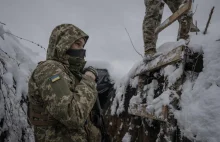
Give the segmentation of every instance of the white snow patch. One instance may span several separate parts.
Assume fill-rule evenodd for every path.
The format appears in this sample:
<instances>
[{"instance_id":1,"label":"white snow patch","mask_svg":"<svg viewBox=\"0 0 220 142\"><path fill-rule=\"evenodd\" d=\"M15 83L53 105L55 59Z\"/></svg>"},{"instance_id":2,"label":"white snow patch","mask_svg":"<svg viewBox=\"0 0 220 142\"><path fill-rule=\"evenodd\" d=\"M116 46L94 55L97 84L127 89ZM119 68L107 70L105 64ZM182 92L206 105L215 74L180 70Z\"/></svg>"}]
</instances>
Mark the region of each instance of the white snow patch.
<instances>
[{"instance_id":1,"label":"white snow patch","mask_svg":"<svg viewBox=\"0 0 220 142\"><path fill-rule=\"evenodd\" d=\"M13 75L9 72L8 72L4 74L3 79L4 80L7 85L8 83L8 87L11 88L13 85Z\"/></svg>"},{"instance_id":2,"label":"white snow patch","mask_svg":"<svg viewBox=\"0 0 220 142\"><path fill-rule=\"evenodd\" d=\"M181 64L177 69L168 75L168 87L172 86L182 75L183 73L183 65Z\"/></svg>"},{"instance_id":3,"label":"white snow patch","mask_svg":"<svg viewBox=\"0 0 220 142\"><path fill-rule=\"evenodd\" d=\"M136 78L131 78L130 80L130 84L132 88L136 88L138 84L139 78L139 76L134 77Z\"/></svg>"},{"instance_id":4,"label":"white snow patch","mask_svg":"<svg viewBox=\"0 0 220 142\"><path fill-rule=\"evenodd\" d=\"M219 38L219 31L215 28L219 26L219 23L213 23L209 28L210 33L204 36L200 33L197 35L192 35L190 46L193 49L199 51L203 53L204 67L202 72L201 72L196 80L192 82L190 78L188 77L183 86L183 92L181 98L180 104L182 108L180 111L175 111L175 116L178 120L178 124L183 134L187 137L196 141L219 142L220 138L220 95L219 96L220 88L220 43L215 40Z\"/></svg>"},{"instance_id":5,"label":"white snow patch","mask_svg":"<svg viewBox=\"0 0 220 142\"><path fill-rule=\"evenodd\" d=\"M140 93L141 92L137 93L136 97L135 95L131 97L133 98L130 99L129 106L130 107L132 108L138 104L140 104L142 101L142 97L140 95L142 94Z\"/></svg>"},{"instance_id":6,"label":"white snow patch","mask_svg":"<svg viewBox=\"0 0 220 142\"><path fill-rule=\"evenodd\" d=\"M158 87L158 81L156 80L151 80L153 81L149 84L144 86L144 91L146 91L145 95L144 93L144 98L148 97L147 98L147 104L151 104L153 100L155 93L154 92Z\"/></svg>"},{"instance_id":7,"label":"white snow patch","mask_svg":"<svg viewBox=\"0 0 220 142\"><path fill-rule=\"evenodd\" d=\"M185 46L186 45L186 41L182 39L181 40L174 42L167 42L163 44L159 47L157 49L157 54L164 54L164 55L168 53L170 51L180 46Z\"/></svg>"},{"instance_id":8,"label":"white snow patch","mask_svg":"<svg viewBox=\"0 0 220 142\"><path fill-rule=\"evenodd\" d=\"M165 91L158 97L152 100L151 104L150 104L146 107L146 111L150 113L154 113L157 117L159 117L162 111L162 107L165 106L169 106L173 99L175 98L179 98L179 97L176 93L175 91L171 90L167 90Z\"/></svg>"},{"instance_id":9,"label":"white snow patch","mask_svg":"<svg viewBox=\"0 0 220 142\"><path fill-rule=\"evenodd\" d=\"M130 142L131 140L131 135L127 132L122 139L122 142Z\"/></svg>"},{"instance_id":10,"label":"white snow patch","mask_svg":"<svg viewBox=\"0 0 220 142\"><path fill-rule=\"evenodd\" d=\"M129 85L131 77L132 78L133 78L136 72L138 67L143 65L143 63L144 62L140 61L136 63L129 72L128 75L126 75L115 83L114 87L116 91L116 95L113 101L111 108L111 115L117 114L118 115L122 112L124 111L124 102L125 96L124 96L128 85ZM116 109L117 107L117 111Z\"/></svg>"},{"instance_id":11,"label":"white snow patch","mask_svg":"<svg viewBox=\"0 0 220 142\"><path fill-rule=\"evenodd\" d=\"M173 65L169 65L165 67L164 70L164 76L169 76L170 75L175 71L176 67Z\"/></svg>"}]
</instances>

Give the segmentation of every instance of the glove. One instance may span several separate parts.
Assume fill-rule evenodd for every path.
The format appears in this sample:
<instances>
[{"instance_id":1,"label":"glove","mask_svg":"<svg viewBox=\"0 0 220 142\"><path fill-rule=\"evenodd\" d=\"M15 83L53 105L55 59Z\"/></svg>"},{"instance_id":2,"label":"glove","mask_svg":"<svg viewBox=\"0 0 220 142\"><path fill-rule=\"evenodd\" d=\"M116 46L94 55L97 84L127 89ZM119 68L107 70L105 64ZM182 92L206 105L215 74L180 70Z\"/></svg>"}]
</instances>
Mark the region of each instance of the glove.
<instances>
[{"instance_id":1,"label":"glove","mask_svg":"<svg viewBox=\"0 0 220 142\"><path fill-rule=\"evenodd\" d=\"M98 80L98 73L96 69L94 67L90 66L86 68L85 68L83 72L84 73L86 73L88 71L92 72L95 76L96 80L95 78L96 83Z\"/></svg>"}]
</instances>

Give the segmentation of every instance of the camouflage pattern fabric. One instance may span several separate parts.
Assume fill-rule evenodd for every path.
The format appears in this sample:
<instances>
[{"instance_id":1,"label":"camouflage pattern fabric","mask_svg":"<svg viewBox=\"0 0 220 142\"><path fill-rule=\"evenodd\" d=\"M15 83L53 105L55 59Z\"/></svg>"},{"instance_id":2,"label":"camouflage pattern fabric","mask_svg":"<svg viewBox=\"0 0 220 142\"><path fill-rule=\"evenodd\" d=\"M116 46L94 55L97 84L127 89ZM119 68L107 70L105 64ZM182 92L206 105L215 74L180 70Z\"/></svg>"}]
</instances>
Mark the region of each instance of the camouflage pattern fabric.
<instances>
[{"instance_id":1,"label":"camouflage pattern fabric","mask_svg":"<svg viewBox=\"0 0 220 142\"><path fill-rule=\"evenodd\" d=\"M71 72L69 68L69 61L68 63L69 56L66 52L74 42L78 39L84 37L87 41L88 36L81 30L73 25L69 24L63 24L58 26L53 30L50 38L49 45L47 52L47 60L39 64L34 71L29 81L29 99L30 105L41 104L45 107L40 113L42 114L46 114L56 120L57 124L53 125L43 126L34 126L35 134L35 138L36 142L98 142L101 140L101 136L100 132L92 123L90 119L90 113L95 103L97 97L96 82L88 76L82 74L82 78L80 82L77 79Z\"/></svg>"},{"instance_id":2,"label":"camouflage pattern fabric","mask_svg":"<svg viewBox=\"0 0 220 142\"><path fill-rule=\"evenodd\" d=\"M159 35L155 35L155 31L161 22L163 9L164 5L162 1L163 0L145 0L146 11L145 16L143 22L143 38L144 42L145 54L151 54L155 53L156 52L155 47L156 49L157 36ZM179 25L178 39L186 39L189 37L188 34L190 27L189 23L192 23L192 16L188 15L190 14L185 14L179 21L180 27ZM177 11L179 7L184 1L185 0L164 0L164 1L169 7L173 13Z\"/></svg>"}]
</instances>

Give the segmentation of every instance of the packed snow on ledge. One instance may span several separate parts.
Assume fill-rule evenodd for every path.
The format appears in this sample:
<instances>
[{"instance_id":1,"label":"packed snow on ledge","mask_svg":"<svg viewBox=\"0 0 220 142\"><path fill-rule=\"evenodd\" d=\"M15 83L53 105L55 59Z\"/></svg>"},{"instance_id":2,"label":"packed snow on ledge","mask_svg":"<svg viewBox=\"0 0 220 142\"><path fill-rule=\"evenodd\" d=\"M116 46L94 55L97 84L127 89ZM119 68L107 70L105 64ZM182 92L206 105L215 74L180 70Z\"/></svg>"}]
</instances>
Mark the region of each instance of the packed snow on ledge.
<instances>
[{"instance_id":1,"label":"packed snow on ledge","mask_svg":"<svg viewBox=\"0 0 220 142\"><path fill-rule=\"evenodd\" d=\"M174 114L183 135L193 140L198 141L218 142L220 139L220 87L220 35L215 28L218 25L212 25L209 30L210 32L206 35L199 33L198 35L192 34L191 39L189 46L193 51L203 54L204 67L202 72L198 76L194 81L188 77L183 85L183 91L181 96L180 105L182 109L179 111L175 110ZM113 101L111 108L111 115L117 114L118 115L124 111L124 102L126 90L127 86L131 86L134 88L136 88L138 81L138 77L133 76L148 67L141 62L143 61L138 61L133 67L128 74L115 84L116 96ZM183 41L176 42L171 42L163 44L158 50L161 53L165 54L170 51L174 48L186 43ZM159 104L169 104L170 100L169 95L169 90L165 92L159 97L152 101L152 105L158 104L158 101L162 101ZM172 83L178 76L181 72L179 71L174 77L171 73L177 70L171 66L167 66L165 69L165 75L168 76L169 83L173 84ZM137 103L141 100L136 96L132 97L130 103ZM145 109L148 109L156 106L150 106Z\"/></svg>"}]
</instances>

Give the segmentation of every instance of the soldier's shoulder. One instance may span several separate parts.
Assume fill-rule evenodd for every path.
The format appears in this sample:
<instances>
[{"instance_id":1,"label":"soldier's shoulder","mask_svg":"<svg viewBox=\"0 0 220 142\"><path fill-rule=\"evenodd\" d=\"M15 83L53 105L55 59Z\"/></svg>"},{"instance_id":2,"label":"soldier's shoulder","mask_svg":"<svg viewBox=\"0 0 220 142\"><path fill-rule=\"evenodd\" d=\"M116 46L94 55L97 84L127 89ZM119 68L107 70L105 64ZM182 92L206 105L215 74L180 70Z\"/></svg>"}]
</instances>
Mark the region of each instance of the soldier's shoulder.
<instances>
[{"instance_id":1,"label":"soldier's shoulder","mask_svg":"<svg viewBox=\"0 0 220 142\"><path fill-rule=\"evenodd\" d=\"M45 60L47 61L43 61L39 62L35 70L37 70L34 72L52 71L54 69L59 69L64 70L65 69L63 64L57 61L53 60Z\"/></svg>"},{"instance_id":2,"label":"soldier's shoulder","mask_svg":"<svg viewBox=\"0 0 220 142\"><path fill-rule=\"evenodd\" d=\"M52 76L57 74L61 74L60 73L65 71L65 67L60 62L52 60L45 60L47 61L39 62L36 68L33 73L33 77L36 78L34 79L40 81Z\"/></svg>"}]
</instances>

